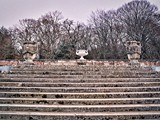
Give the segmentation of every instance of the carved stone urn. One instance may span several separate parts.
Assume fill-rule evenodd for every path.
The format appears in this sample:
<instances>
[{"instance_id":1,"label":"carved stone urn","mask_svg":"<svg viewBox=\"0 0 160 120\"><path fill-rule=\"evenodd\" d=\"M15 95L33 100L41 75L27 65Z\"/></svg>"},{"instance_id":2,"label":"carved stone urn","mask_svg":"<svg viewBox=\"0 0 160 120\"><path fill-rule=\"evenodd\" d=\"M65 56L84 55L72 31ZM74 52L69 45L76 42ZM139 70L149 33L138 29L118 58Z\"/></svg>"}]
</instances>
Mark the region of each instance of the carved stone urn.
<instances>
[{"instance_id":1,"label":"carved stone urn","mask_svg":"<svg viewBox=\"0 0 160 120\"><path fill-rule=\"evenodd\" d=\"M25 61L23 62L28 63L33 63L33 61L36 57L37 53L37 46L36 42L31 41L27 41L23 43L23 57Z\"/></svg>"},{"instance_id":2,"label":"carved stone urn","mask_svg":"<svg viewBox=\"0 0 160 120\"><path fill-rule=\"evenodd\" d=\"M135 64L136 65L137 64L138 66L139 62L138 60L140 59L141 51L141 43L138 41L127 41L127 56L130 61L130 64Z\"/></svg>"},{"instance_id":3,"label":"carved stone urn","mask_svg":"<svg viewBox=\"0 0 160 120\"><path fill-rule=\"evenodd\" d=\"M82 49L80 50L76 50L76 55L80 56L80 60L85 60L84 57L84 56L88 55L88 50L84 50Z\"/></svg>"}]
</instances>

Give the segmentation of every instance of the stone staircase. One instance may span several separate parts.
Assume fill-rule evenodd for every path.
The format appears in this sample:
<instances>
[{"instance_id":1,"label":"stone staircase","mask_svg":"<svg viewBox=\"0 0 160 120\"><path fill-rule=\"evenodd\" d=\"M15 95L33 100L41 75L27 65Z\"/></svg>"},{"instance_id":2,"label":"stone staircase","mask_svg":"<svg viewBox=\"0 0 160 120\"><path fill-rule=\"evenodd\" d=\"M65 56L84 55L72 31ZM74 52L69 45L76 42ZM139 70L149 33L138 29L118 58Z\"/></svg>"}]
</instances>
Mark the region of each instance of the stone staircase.
<instances>
[{"instance_id":1,"label":"stone staircase","mask_svg":"<svg viewBox=\"0 0 160 120\"><path fill-rule=\"evenodd\" d=\"M41 66L35 65L22 65L13 68L12 73L8 74L0 74L0 120L59 120L118 120L141 119L150 119L159 120L160 116L160 74L152 71L149 67L117 66L91 65L53 65L49 66L45 65Z\"/></svg>"}]
</instances>

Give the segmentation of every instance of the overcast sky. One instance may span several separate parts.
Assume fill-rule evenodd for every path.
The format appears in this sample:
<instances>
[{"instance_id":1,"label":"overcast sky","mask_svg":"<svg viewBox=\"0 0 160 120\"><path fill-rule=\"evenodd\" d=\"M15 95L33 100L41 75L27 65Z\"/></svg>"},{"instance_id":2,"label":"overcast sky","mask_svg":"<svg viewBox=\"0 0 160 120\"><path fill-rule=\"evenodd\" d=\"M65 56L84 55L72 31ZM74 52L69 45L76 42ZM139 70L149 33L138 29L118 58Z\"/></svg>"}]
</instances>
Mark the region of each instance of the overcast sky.
<instances>
[{"instance_id":1,"label":"overcast sky","mask_svg":"<svg viewBox=\"0 0 160 120\"><path fill-rule=\"evenodd\" d=\"M71 20L82 22L87 22L87 20L91 14L92 11L96 11L97 9L108 10L114 9L115 10L120 7L124 4L133 0L0 0L0 26L8 27L12 27L13 25L18 24L18 21L22 19L28 18L32 18L36 19L45 14L49 12L57 10L58 11L63 13L61 14L65 17L63 18L67 18ZM160 0L147 0L149 1L153 4L157 5L160 11Z\"/></svg>"}]
</instances>

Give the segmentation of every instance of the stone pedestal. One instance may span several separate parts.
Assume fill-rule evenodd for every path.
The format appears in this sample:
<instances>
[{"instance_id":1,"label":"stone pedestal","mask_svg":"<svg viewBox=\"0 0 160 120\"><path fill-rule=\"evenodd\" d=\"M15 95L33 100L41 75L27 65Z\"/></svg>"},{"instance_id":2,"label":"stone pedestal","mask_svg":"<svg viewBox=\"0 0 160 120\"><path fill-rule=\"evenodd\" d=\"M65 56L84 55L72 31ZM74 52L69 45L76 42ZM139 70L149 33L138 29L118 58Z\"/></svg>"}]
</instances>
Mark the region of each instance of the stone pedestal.
<instances>
[{"instance_id":1,"label":"stone pedestal","mask_svg":"<svg viewBox=\"0 0 160 120\"><path fill-rule=\"evenodd\" d=\"M87 60L77 60L77 65L86 65L87 64Z\"/></svg>"},{"instance_id":2,"label":"stone pedestal","mask_svg":"<svg viewBox=\"0 0 160 120\"><path fill-rule=\"evenodd\" d=\"M127 56L129 60L129 65L136 66L140 66L139 59L140 59L141 51L141 43L138 41L128 41L127 44Z\"/></svg>"},{"instance_id":3,"label":"stone pedestal","mask_svg":"<svg viewBox=\"0 0 160 120\"><path fill-rule=\"evenodd\" d=\"M23 57L25 61L24 60L24 64L32 64L30 65L34 64L33 61L36 57L37 55L37 46L36 42L30 41L26 41L25 43L24 41L23 48Z\"/></svg>"}]
</instances>

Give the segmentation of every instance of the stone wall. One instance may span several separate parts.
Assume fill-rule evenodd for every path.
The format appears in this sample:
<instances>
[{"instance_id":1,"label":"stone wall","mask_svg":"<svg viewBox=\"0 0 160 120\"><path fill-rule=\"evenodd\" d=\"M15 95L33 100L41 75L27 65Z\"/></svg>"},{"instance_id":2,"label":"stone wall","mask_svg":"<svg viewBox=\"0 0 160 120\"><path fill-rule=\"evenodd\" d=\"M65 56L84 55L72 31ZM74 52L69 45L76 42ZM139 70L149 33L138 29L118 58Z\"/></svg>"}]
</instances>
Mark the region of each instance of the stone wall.
<instances>
[{"instance_id":1,"label":"stone wall","mask_svg":"<svg viewBox=\"0 0 160 120\"><path fill-rule=\"evenodd\" d=\"M116 61L109 61L111 60L107 61L108 60L104 61L88 60L84 63L86 63L86 65L103 65L108 66L112 65L117 66L128 66L129 61L120 61L122 60ZM46 60L48 61L34 61L34 64L37 65L77 65L79 62L79 60L62 60L52 61ZM23 64L23 62L21 61L9 61L1 60L0 62L0 66L9 65L15 66ZM160 66L160 61L150 62L152 61L140 61L140 65L143 66Z\"/></svg>"}]
</instances>

